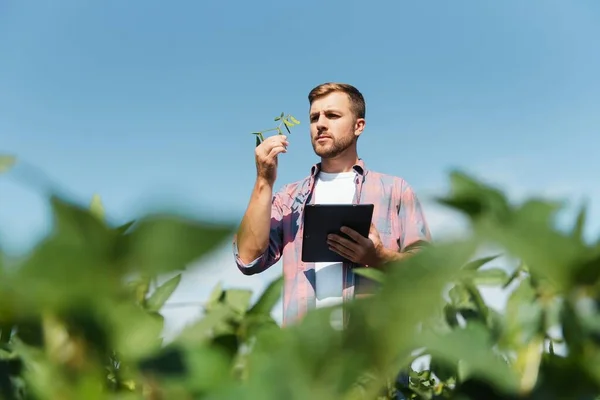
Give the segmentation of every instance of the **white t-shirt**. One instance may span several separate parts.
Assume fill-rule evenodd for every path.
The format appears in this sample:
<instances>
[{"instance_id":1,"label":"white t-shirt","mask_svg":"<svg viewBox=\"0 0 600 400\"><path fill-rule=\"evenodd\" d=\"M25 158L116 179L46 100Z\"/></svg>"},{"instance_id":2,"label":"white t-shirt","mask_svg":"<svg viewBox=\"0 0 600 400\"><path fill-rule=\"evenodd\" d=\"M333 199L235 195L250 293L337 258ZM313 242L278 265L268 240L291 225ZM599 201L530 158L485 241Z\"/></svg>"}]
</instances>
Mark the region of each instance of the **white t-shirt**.
<instances>
[{"instance_id":1,"label":"white t-shirt","mask_svg":"<svg viewBox=\"0 0 600 400\"><path fill-rule=\"evenodd\" d=\"M335 173L330 173L320 172L315 183L314 195L316 204L352 204L355 193L355 172ZM338 305L342 303L343 276L342 263L330 262L321 262L315 264L316 281L316 308Z\"/></svg>"}]
</instances>

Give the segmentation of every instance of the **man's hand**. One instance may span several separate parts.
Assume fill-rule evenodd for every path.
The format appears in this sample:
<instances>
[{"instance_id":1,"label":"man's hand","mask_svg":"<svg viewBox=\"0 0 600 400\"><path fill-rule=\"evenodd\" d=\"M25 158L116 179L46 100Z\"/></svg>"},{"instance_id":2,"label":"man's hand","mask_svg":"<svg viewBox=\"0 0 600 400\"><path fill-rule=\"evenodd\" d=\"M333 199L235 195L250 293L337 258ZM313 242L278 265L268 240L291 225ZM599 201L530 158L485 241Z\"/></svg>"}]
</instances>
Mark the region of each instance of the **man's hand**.
<instances>
[{"instance_id":1,"label":"man's hand","mask_svg":"<svg viewBox=\"0 0 600 400\"><path fill-rule=\"evenodd\" d=\"M358 264L373 267L377 267L387 262L390 257L389 252L384 248L377 230L372 223L370 229L368 238L366 238L350 228L342 227L341 231L350 237L352 241L335 234L328 235L328 244L330 249L351 261Z\"/></svg>"},{"instance_id":2,"label":"man's hand","mask_svg":"<svg viewBox=\"0 0 600 400\"><path fill-rule=\"evenodd\" d=\"M271 185L273 185L276 179L278 160L278 154L287 152L287 147L289 144L285 135L274 135L264 140L255 150L255 157L257 172L257 177L265 180Z\"/></svg>"}]
</instances>

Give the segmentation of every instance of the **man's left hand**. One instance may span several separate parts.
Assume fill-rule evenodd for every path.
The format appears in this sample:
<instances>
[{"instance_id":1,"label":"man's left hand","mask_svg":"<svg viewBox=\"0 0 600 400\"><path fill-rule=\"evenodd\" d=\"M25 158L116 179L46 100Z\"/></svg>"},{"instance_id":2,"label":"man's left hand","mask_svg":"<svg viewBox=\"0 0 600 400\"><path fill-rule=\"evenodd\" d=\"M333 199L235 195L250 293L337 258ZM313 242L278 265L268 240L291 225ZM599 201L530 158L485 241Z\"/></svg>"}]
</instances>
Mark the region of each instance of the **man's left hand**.
<instances>
[{"instance_id":1,"label":"man's left hand","mask_svg":"<svg viewBox=\"0 0 600 400\"><path fill-rule=\"evenodd\" d=\"M377 230L373 224L371 224L368 238L366 238L350 228L342 227L341 231L352 239L352 241L339 235L331 234L328 237L328 244L331 250L341 255L356 264L373 267L379 266L387 261L386 252Z\"/></svg>"}]
</instances>

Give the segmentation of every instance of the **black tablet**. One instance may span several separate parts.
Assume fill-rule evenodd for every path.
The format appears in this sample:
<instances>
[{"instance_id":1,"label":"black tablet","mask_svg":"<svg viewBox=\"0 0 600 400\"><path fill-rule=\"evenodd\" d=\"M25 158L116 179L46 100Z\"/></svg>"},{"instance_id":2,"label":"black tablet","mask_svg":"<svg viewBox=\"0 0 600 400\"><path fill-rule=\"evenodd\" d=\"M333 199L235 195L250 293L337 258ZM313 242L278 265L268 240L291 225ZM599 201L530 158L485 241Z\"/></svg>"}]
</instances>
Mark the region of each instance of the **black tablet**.
<instances>
[{"instance_id":1,"label":"black tablet","mask_svg":"<svg viewBox=\"0 0 600 400\"><path fill-rule=\"evenodd\" d=\"M342 256L329 249L327 238L328 234L335 233L347 238L350 238L339 230L342 226L346 226L356 231L365 237L368 237L373 214L374 204L307 204L304 209L304 219L302 253L301 257L303 262L339 262L348 261Z\"/></svg>"}]
</instances>

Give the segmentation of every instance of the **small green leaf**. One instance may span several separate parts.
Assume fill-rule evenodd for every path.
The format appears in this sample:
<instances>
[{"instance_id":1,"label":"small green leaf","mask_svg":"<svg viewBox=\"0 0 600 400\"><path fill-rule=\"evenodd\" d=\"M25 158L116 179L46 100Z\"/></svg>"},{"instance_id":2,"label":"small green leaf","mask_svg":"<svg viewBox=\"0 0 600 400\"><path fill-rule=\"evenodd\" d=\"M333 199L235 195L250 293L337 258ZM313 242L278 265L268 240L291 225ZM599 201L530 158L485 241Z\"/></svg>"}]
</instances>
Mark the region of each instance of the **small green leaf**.
<instances>
[{"instance_id":1,"label":"small green leaf","mask_svg":"<svg viewBox=\"0 0 600 400\"><path fill-rule=\"evenodd\" d=\"M121 225L116 228L117 231L122 234L125 234L128 230L135 222L135 220L133 220Z\"/></svg>"},{"instance_id":2,"label":"small green leaf","mask_svg":"<svg viewBox=\"0 0 600 400\"><path fill-rule=\"evenodd\" d=\"M494 256L490 256L477 259L466 264L465 265L462 269L465 270L476 270L493 260L499 257L501 255L492 255Z\"/></svg>"},{"instance_id":3,"label":"small green leaf","mask_svg":"<svg viewBox=\"0 0 600 400\"><path fill-rule=\"evenodd\" d=\"M270 314L270 313L280 299L284 281L283 277L279 277L271 282L262 294L261 296L248 312L248 314Z\"/></svg>"},{"instance_id":4,"label":"small green leaf","mask_svg":"<svg viewBox=\"0 0 600 400\"><path fill-rule=\"evenodd\" d=\"M117 237L114 231L110 229L100 220L93 213L89 208L85 208L57 197L53 196L51 202L54 220L54 233L53 238L60 241L61 245L76 246L85 246L87 251L94 251L96 256L106 257L110 257L111 253L116 242Z\"/></svg>"},{"instance_id":5,"label":"small green leaf","mask_svg":"<svg viewBox=\"0 0 600 400\"><path fill-rule=\"evenodd\" d=\"M252 294L252 291L243 289L229 289L225 291L225 302L231 306L235 311L242 313L246 311L249 307Z\"/></svg>"},{"instance_id":6,"label":"small green leaf","mask_svg":"<svg viewBox=\"0 0 600 400\"><path fill-rule=\"evenodd\" d=\"M277 121L281 119L281 117L277 116L279 117L275 117L274 120L275 121Z\"/></svg>"},{"instance_id":7,"label":"small green leaf","mask_svg":"<svg viewBox=\"0 0 600 400\"><path fill-rule=\"evenodd\" d=\"M0 173L4 173L11 169L14 165L16 161L16 157L12 156L13 155L0 154Z\"/></svg>"},{"instance_id":8,"label":"small green leaf","mask_svg":"<svg viewBox=\"0 0 600 400\"><path fill-rule=\"evenodd\" d=\"M257 147L261 144L261 140L259 136L256 136L256 147Z\"/></svg>"},{"instance_id":9,"label":"small green leaf","mask_svg":"<svg viewBox=\"0 0 600 400\"><path fill-rule=\"evenodd\" d=\"M110 312L107 316L110 320L111 332L114 337L117 351L126 359L137 359L142 357L146 357L160 349L161 343L161 333L164 327L164 318L159 314L154 312L150 313L132 304L123 303L118 306Z\"/></svg>"},{"instance_id":10,"label":"small green leaf","mask_svg":"<svg viewBox=\"0 0 600 400\"><path fill-rule=\"evenodd\" d=\"M490 268L477 271L473 277L473 283L478 286L503 286L507 281L509 277L506 271L500 268Z\"/></svg>"},{"instance_id":11,"label":"small green leaf","mask_svg":"<svg viewBox=\"0 0 600 400\"><path fill-rule=\"evenodd\" d=\"M289 117L291 121L295 124L300 124L300 120L299 122L297 119L290 115L290 117Z\"/></svg>"},{"instance_id":12,"label":"small green leaf","mask_svg":"<svg viewBox=\"0 0 600 400\"><path fill-rule=\"evenodd\" d=\"M451 301L452 306L457 309L472 309L475 307L471 300L469 293L465 286L461 284L457 284L449 290L449 294Z\"/></svg>"},{"instance_id":13,"label":"small green leaf","mask_svg":"<svg viewBox=\"0 0 600 400\"><path fill-rule=\"evenodd\" d=\"M157 312L163 307L166 302L177 288L181 280L181 274L177 274L177 275L167 281L157 288L154 292L148 299L146 303L146 308L150 311Z\"/></svg>"},{"instance_id":14,"label":"small green leaf","mask_svg":"<svg viewBox=\"0 0 600 400\"><path fill-rule=\"evenodd\" d=\"M131 283L134 287L135 298L138 304L145 304L147 295L149 291L150 285L150 277L144 276Z\"/></svg>"},{"instance_id":15,"label":"small green leaf","mask_svg":"<svg viewBox=\"0 0 600 400\"><path fill-rule=\"evenodd\" d=\"M586 219L587 213L587 208L585 204L581 206L581 207L576 218L575 225L574 225L572 233L573 237L579 240L583 240L583 237Z\"/></svg>"},{"instance_id":16,"label":"small green leaf","mask_svg":"<svg viewBox=\"0 0 600 400\"><path fill-rule=\"evenodd\" d=\"M105 216L105 211L100 197L98 194L94 194L91 201L90 205L90 209L91 213L100 219L100 220L104 220Z\"/></svg>"},{"instance_id":17,"label":"small green leaf","mask_svg":"<svg viewBox=\"0 0 600 400\"><path fill-rule=\"evenodd\" d=\"M207 308L219 302L220 299L223 293L222 283L218 282L213 289L210 294L206 304Z\"/></svg>"},{"instance_id":18,"label":"small green leaf","mask_svg":"<svg viewBox=\"0 0 600 400\"><path fill-rule=\"evenodd\" d=\"M431 353L432 359L452 365L458 365L459 377L462 381L467 377L476 377L499 387L506 388L509 392L517 389L518 378L505 361L498 355L493 352L490 335L485 326L472 321L465 329L456 329L445 335L441 336L433 335L427 332L422 333L424 344ZM464 370L465 366L469 373Z\"/></svg>"},{"instance_id":19,"label":"small green leaf","mask_svg":"<svg viewBox=\"0 0 600 400\"><path fill-rule=\"evenodd\" d=\"M289 135L290 133L291 135L291 132L288 126L288 124L284 124L285 128Z\"/></svg>"},{"instance_id":20,"label":"small green leaf","mask_svg":"<svg viewBox=\"0 0 600 400\"><path fill-rule=\"evenodd\" d=\"M143 218L138 222L132 232L122 238L122 248L129 266L135 269L148 273L166 272L184 269L192 262L197 261L220 245L232 232L231 227L222 225L210 224L173 215L156 215Z\"/></svg>"}]
</instances>

